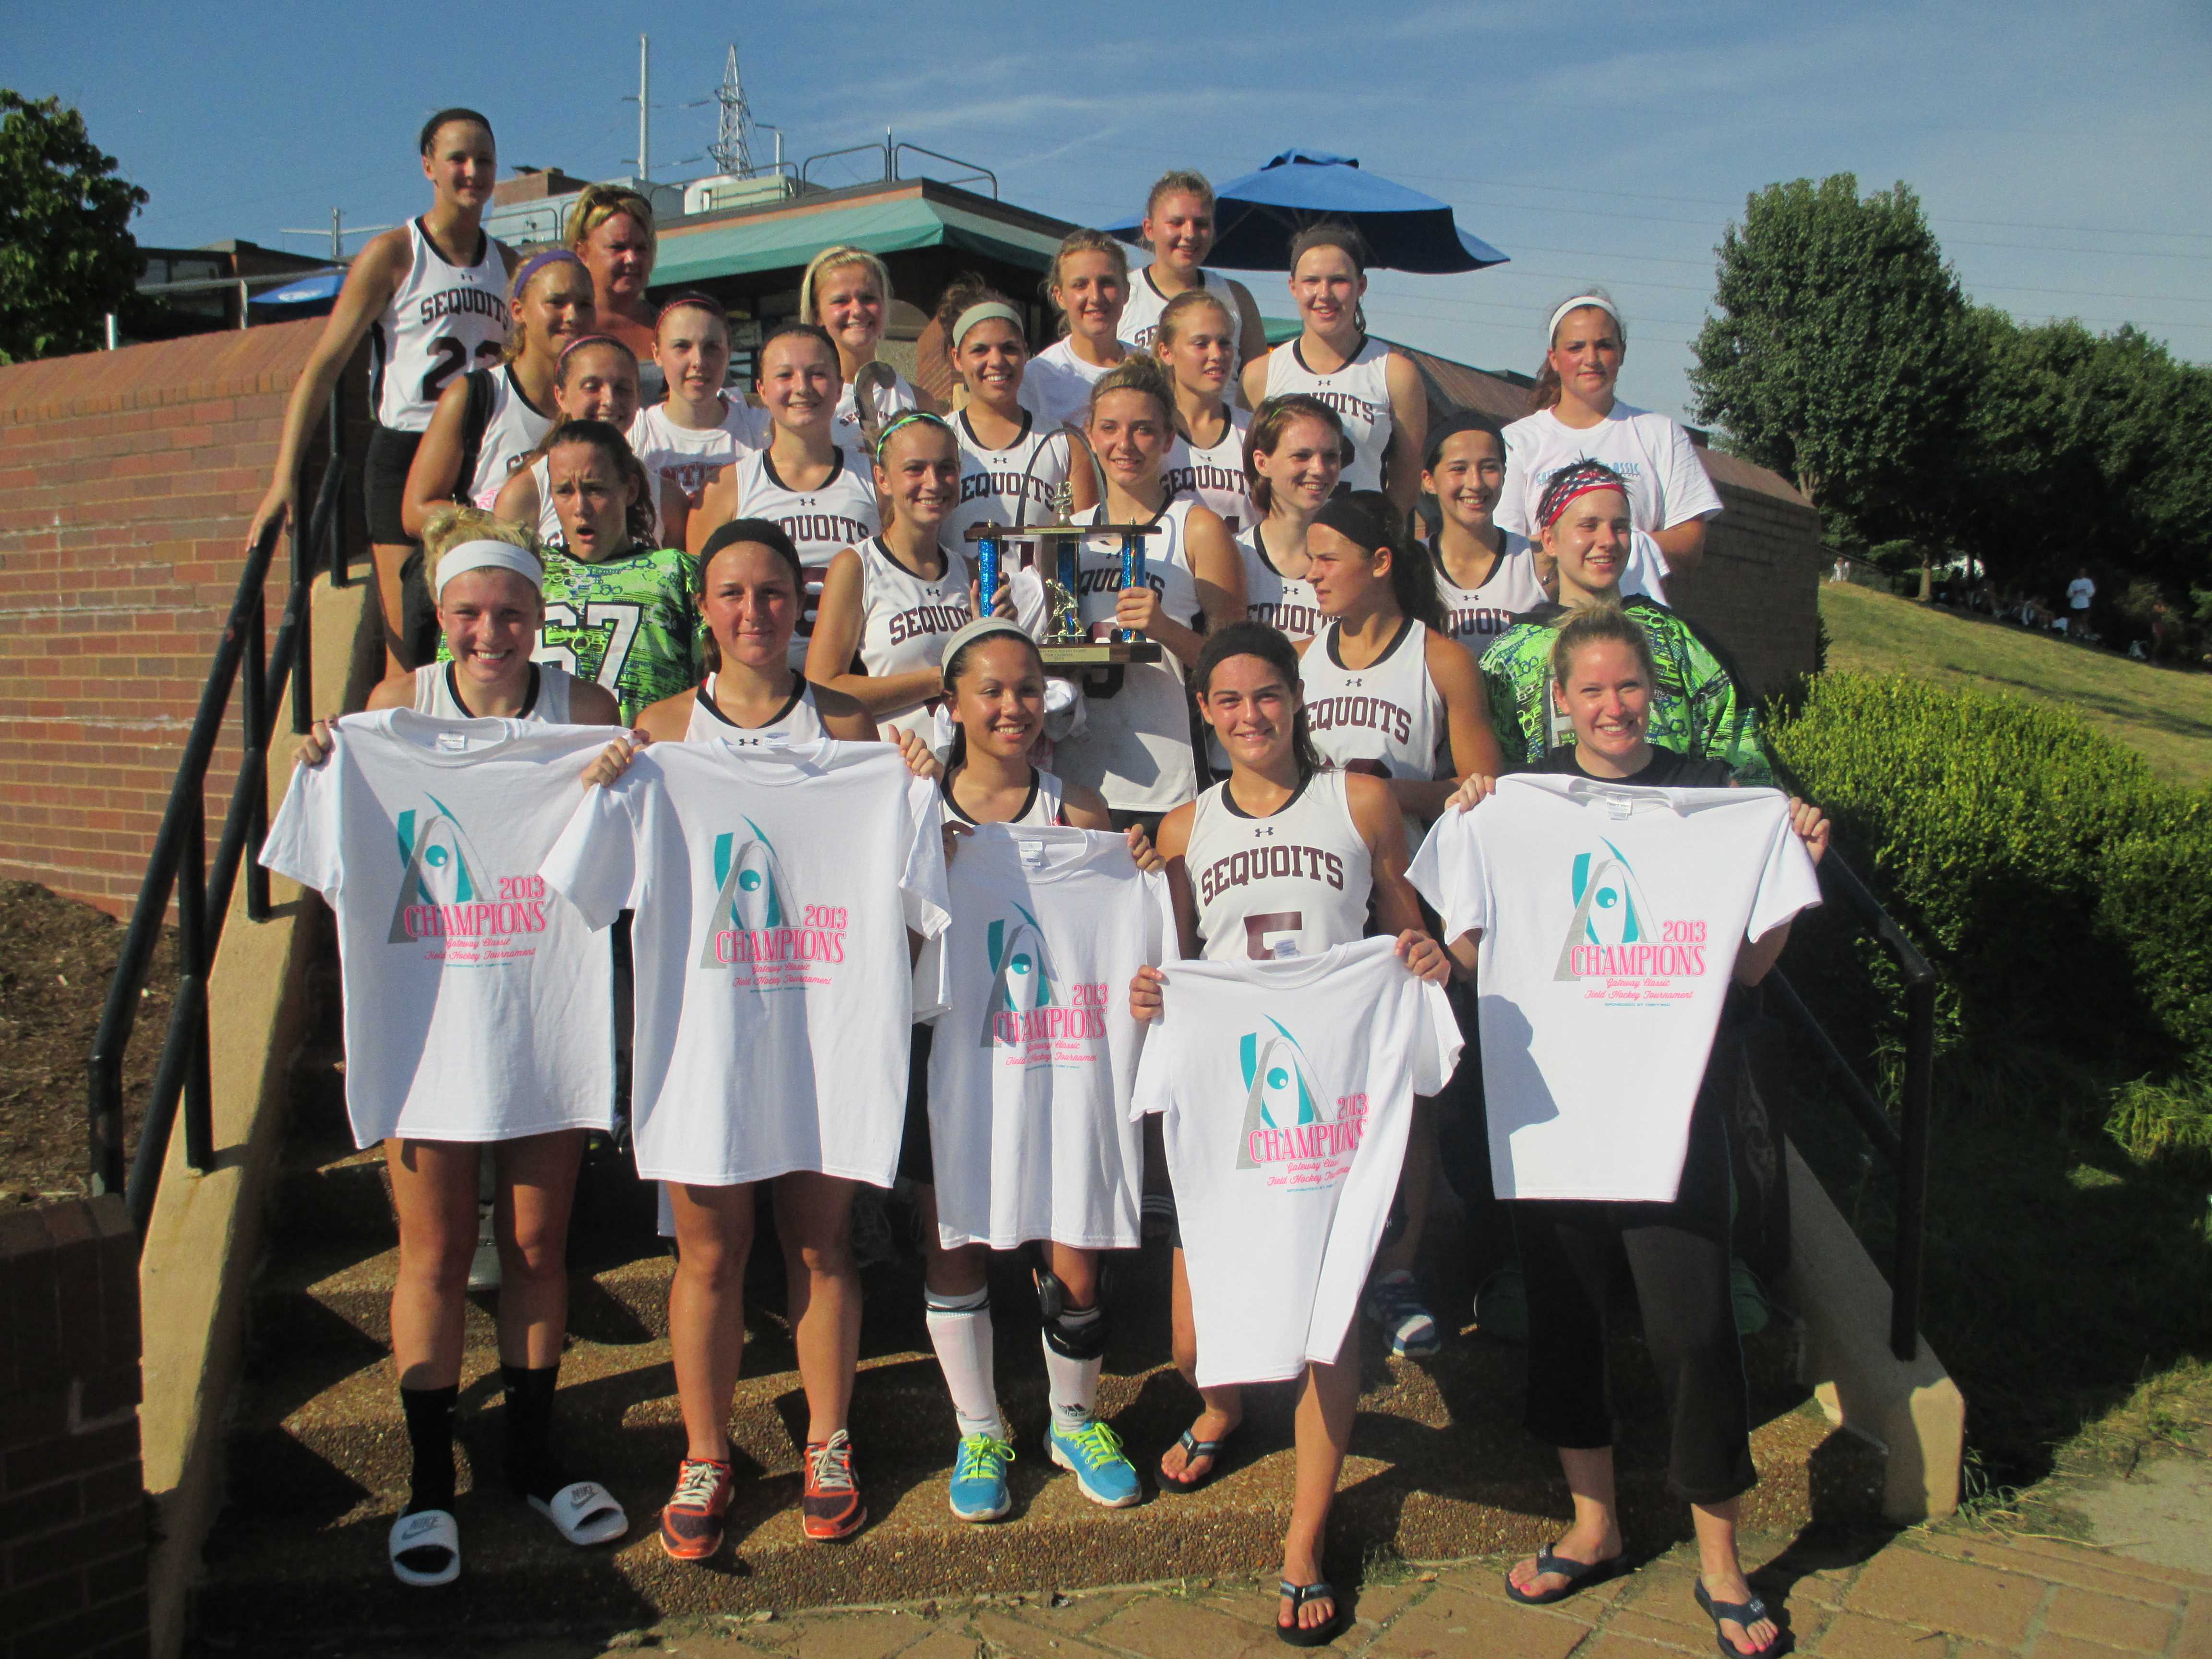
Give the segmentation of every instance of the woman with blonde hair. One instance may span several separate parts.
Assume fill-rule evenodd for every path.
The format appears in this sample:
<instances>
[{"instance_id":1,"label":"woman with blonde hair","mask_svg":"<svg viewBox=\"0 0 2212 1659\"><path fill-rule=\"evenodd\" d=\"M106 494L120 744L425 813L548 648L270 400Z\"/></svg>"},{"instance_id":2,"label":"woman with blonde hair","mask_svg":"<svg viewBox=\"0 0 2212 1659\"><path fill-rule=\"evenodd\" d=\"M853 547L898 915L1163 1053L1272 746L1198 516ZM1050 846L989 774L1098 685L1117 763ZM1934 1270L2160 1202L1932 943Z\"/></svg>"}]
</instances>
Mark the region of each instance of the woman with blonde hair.
<instances>
[{"instance_id":1,"label":"woman with blonde hair","mask_svg":"<svg viewBox=\"0 0 2212 1659\"><path fill-rule=\"evenodd\" d=\"M1127 252L1120 242L1099 230L1080 228L1062 239L1044 283L1046 295L1061 319L1062 336L1031 358L1024 378L1024 400L1047 431L1082 419L1096 382L1129 354L1117 334L1130 287Z\"/></svg>"},{"instance_id":2,"label":"woman with blonde hair","mask_svg":"<svg viewBox=\"0 0 2212 1659\"><path fill-rule=\"evenodd\" d=\"M1226 399L1237 366L1235 316L1222 298L1205 289L1190 289L1176 295L1160 313L1151 349L1169 373L1175 397L1176 438L1167 457L1165 477L1170 495L1190 495L1220 515L1233 538L1257 519L1245 471L1245 449L1250 419Z\"/></svg>"},{"instance_id":3,"label":"woman with blonde hair","mask_svg":"<svg viewBox=\"0 0 2212 1659\"><path fill-rule=\"evenodd\" d=\"M1324 222L1300 231L1291 242L1289 289L1301 316L1302 333L1247 366L1243 377L1246 398L1255 409L1263 399L1297 392L1319 398L1341 416L1353 452L1343 477L1350 489L1383 489L1401 514L1412 510L1418 490L1427 421L1427 403L1419 372L1409 357L1368 335L1360 301L1367 289L1364 246L1355 228Z\"/></svg>"},{"instance_id":4,"label":"woman with blonde hair","mask_svg":"<svg viewBox=\"0 0 2212 1659\"><path fill-rule=\"evenodd\" d=\"M838 245L823 250L808 264L799 290L799 319L824 330L836 346L842 386L833 421L833 441L860 454L872 453L874 438L896 414L921 406L914 388L892 366L879 362L878 352L893 295L887 267L878 256L852 245ZM865 419L858 400L862 379L869 382L869 405Z\"/></svg>"},{"instance_id":5,"label":"woman with blonde hair","mask_svg":"<svg viewBox=\"0 0 2212 1659\"><path fill-rule=\"evenodd\" d=\"M652 204L638 191L619 185L594 183L582 190L569 211L564 228L562 243L581 260L592 276L599 309L599 328L629 348L643 365L652 363L655 316L646 297L657 254L657 234ZM641 388L646 403L657 402L665 393L665 380L653 369L650 384Z\"/></svg>"},{"instance_id":6,"label":"woman with blonde hair","mask_svg":"<svg viewBox=\"0 0 2212 1659\"><path fill-rule=\"evenodd\" d=\"M1127 302L1120 323L1121 338L1135 350L1152 349L1160 316L1168 305L1182 294L1203 290L1220 301L1228 313L1232 375L1267 351L1265 325L1255 300L1244 284L1201 267L1214 242L1216 196L1205 175L1190 169L1174 169L1162 175L1151 187L1139 234L1153 258L1132 278Z\"/></svg>"}]
</instances>

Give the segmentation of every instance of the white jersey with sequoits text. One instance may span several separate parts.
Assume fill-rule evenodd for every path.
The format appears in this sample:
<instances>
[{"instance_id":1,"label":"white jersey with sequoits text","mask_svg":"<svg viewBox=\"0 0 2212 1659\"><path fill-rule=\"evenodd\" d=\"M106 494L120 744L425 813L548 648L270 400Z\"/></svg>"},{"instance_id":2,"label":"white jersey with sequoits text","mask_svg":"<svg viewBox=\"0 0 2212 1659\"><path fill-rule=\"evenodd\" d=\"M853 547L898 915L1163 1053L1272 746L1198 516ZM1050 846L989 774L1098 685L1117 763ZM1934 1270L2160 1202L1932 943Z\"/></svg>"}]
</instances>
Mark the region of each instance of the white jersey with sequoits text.
<instances>
[{"instance_id":1,"label":"white jersey with sequoits text","mask_svg":"<svg viewBox=\"0 0 2212 1659\"><path fill-rule=\"evenodd\" d=\"M1774 789L1662 789L1532 773L1499 779L1495 794L1472 811L1446 811L1413 862L1410 879L1441 916L1447 941L1480 929L1477 975L1482 1065L1494 1188L1498 1198L1669 1201L1676 1196L1695 1104L1740 947L1821 900L1814 864L1790 826L1787 799Z\"/></svg>"},{"instance_id":2,"label":"white jersey with sequoits text","mask_svg":"<svg viewBox=\"0 0 2212 1659\"><path fill-rule=\"evenodd\" d=\"M866 456L869 452L864 429L860 418L854 384L848 380L844 383L833 413L833 436L836 442L857 455ZM872 399L878 433L895 414L920 407L915 389L895 368L890 384L877 389Z\"/></svg>"},{"instance_id":3,"label":"white jersey with sequoits text","mask_svg":"<svg viewBox=\"0 0 2212 1659\"><path fill-rule=\"evenodd\" d=\"M1022 405L1036 414L1041 431L1058 431L1064 422L1072 422L1079 428L1085 425L1092 386L1111 367L1094 365L1076 355L1068 338L1063 337L1035 355L1026 365L1019 396Z\"/></svg>"},{"instance_id":4,"label":"white jersey with sequoits text","mask_svg":"<svg viewBox=\"0 0 2212 1659\"><path fill-rule=\"evenodd\" d=\"M1192 496L1222 516L1233 537L1257 519L1244 469L1244 452L1250 416L1242 410L1230 409L1229 420L1220 437L1206 449L1195 448L1189 438L1178 434L1170 446L1164 465L1164 478L1170 495Z\"/></svg>"},{"instance_id":5,"label":"white jersey with sequoits text","mask_svg":"<svg viewBox=\"0 0 2212 1659\"><path fill-rule=\"evenodd\" d=\"M1039 1238L1082 1249L1136 1249L1143 1160L1141 1130L1125 1109L1134 1086L1142 1029L1129 1012L1127 987L1138 968L1173 956L1174 921L1164 875L1139 872L1122 836L1085 830L989 824L961 839L948 870L952 921L942 938L947 1006L935 1021L927 1094L940 1242L946 1249L978 1243L1005 1250Z\"/></svg>"},{"instance_id":6,"label":"white jersey with sequoits text","mask_svg":"<svg viewBox=\"0 0 2212 1659\"><path fill-rule=\"evenodd\" d=\"M260 854L265 867L319 890L336 914L342 977L348 1115L359 1147L392 1137L478 1143L611 1125L614 1087L613 987L609 943L538 876L538 866L574 811L580 772L607 739L607 729L496 719L446 720L398 708L337 720L330 758L297 769Z\"/></svg>"},{"instance_id":7,"label":"white jersey with sequoits text","mask_svg":"<svg viewBox=\"0 0 2212 1659\"><path fill-rule=\"evenodd\" d=\"M1363 669L1347 668L1340 655L1337 624L1330 622L1315 638L1301 657L1301 679L1310 729L1320 754L1338 765L1394 779L1430 780L1439 775L1438 758L1447 732L1446 708L1426 666L1426 625L1409 617L1381 656Z\"/></svg>"},{"instance_id":8,"label":"white jersey with sequoits text","mask_svg":"<svg viewBox=\"0 0 2212 1659\"><path fill-rule=\"evenodd\" d=\"M1549 601L1537 574L1530 541L1514 532L1503 531L1504 545L1487 577L1478 588L1462 588L1453 581L1431 542L1429 551L1434 567L1446 635L1468 647L1478 659L1493 637L1510 625L1513 618Z\"/></svg>"},{"instance_id":9,"label":"white jersey with sequoits text","mask_svg":"<svg viewBox=\"0 0 2212 1659\"><path fill-rule=\"evenodd\" d=\"M634 419L629 435L631 447L649 477L683 493L695 503L708 478L726 466L766 446L769 422L766 410L754 409L735 396L723 393L724 413L720 423L700 430L677 425L666 404L641 408Z\"/></svg>"},{"instance_id":10,"label":"white jersey with sequoits text","mask_svg":"<svg viewBox=\"0 0 2212 1659\"><path fill-rule=\"evenodd\" d=\"M633 1124L637 1168L643 1178L728 1186L806 1170L888 1187L893 1179L903 1121L914 993L907 933L935 935L949 919L934 781L914 777L893 746L824 741L755 750L714 740L653 745L612 786L589 790L542 872L597 928L632 908L635 987Z\"/></svg>"},{"instance_id":11,"label":"white jersey with sequoits text","mask_svg":"<svg viewBox=\"0 0 2212 1659\"><path fill-rule=\"evenodd\" d=\"M538 410L522 391L510 365L489 370L492 390L490 409L477 447L476 468L471 479L465 481L468 499L487 512L493 509L499 492L528 453L536 447L551 428L554 415ZM541 474L541 535L544 514L551 507L550 488ZM557 516L550 534L558 535Z\"/></svg>"},{"instance_id":12,"label":"white jersey with sequoits text","mask_svg":"<svg viewBox=\"0 0 2212 1659\"><path fill-rule=\"evenodd\" d=\"M708 672L696 694L684 738L685 742L722 740L740 750L810 743L828 735L816 704L814 685L799 676L791 696L772 719L761 726L739 726L720 710L715 700L716 672Z\"/></svg>"},{"instance_id":13,"label":"white jersey with sequoits text","mask_svg":"<svg viewBox=\"0 0 2212 1659\"><path fill-rule=\"evenodd\" d=\"M445 720L466 720L477 718L465 704L459 687L456 664L449 661L424 665L413 671L414 691L411 707L418 713ZM512 719L562 726L569 722L570 693L575 678L556 665L532 663L531 686L522 710Z\"/></svg>"},{"instance_id":14,"label":"white jersey with sequoits text","mask_svg":"<svg viewBox=\"0 0 2212 1659\"><path fill-rule=\"evenodd\" d=\"M1188 702L1181 663L1164 651L1159 663L1127 665L1117 688L1109 683L1104 694L1085 683L1085 726L1054 747L1054 763L1067 781L1097 789L1114 810L1159 813L1194 797L1196 780ZM1195 502L1170 500L1153 521L1164 532L1144 538L1145 582L1158 592L1164 612L1188 625L1196 626L1202 613L1184 542L1188 515ZM1093 640L1111 640L1123 568L1118 537L1086 539L1079 553L1079 599L1080 621ZM1071 515L1077 524L1097 523L1103 509L1095 507Z\"/></svg>"},{"instance_id":15,"label":"white jersey with sequoits text","mask_svg":"<svg viewBox=\"0 0 2212 1659\"><path fill-rule=\"evenodd\" d=\"M370 403L373 419L389 429L419 433L426 429L439 398L451 380L473 368L497 368L508 331L507 278L501 243L479 231L477 261L467 268L452 264L436 250L419 217L407 226L410 263L391 301L370 327Z\"/></svg>"},{"instance_id":16,"label":"white jersey with sequoits text","mask_svg":"<svg viewBox=\"0 0 2212 1659\"><path fill-rule=\"evenodd\" d=\"M1051 522L1055 489L1066 480L1070 441L1064 433L1042 424L1025 408L1020 434L1004 449L989 449L976 435L965 410L951 418L962 465L958 501L944 523L943 541L974 556L975 544L965 533L971 526L984 522L1012 526L1018 511L1024 526Z\"/></svg>"},{"instance_id":17,"label":"white jersey with sequoits text","mask_svg":"<svg viewBox=\"0 0 2212 1659\"><path fill-rule=\"evenodd\" d=\"M777 472L769 449L744 456L738 464L736 518L761 518L779 524L791 538L799 554L805 580L799 617L788 646L790 665L803 672L820 600L822 581L830 563L842 549L863 544L880 529L871 466L855 452L840 448L830 475L814 489L796 489L785 483Z\"/></svg>"},{"instance_id":18,"label":"white jersey with sequoits text","mask_svg":"<svg viewBox=\"0 0 2212 1659\"><path fill-rule=\"evenodd\" d=\"M1173 296L1163 294L1155 283L1150 265L1132 274L1127 301L1117 326L1117 337L1133 349L1146 352L1153 351L1160 318ZM1219 300L1229 318L1233 363L1241 362L1242 313L1229 280L1215 270L1201 270L1202 287Z\"/></svg>"},{"instance_id":19,"label":"white jersey with sequoits text","mask_svg":"<svg viewBox=\"0 0 2212 1659\"><path fill-rule=\"evenodd\" d=\"M563 538L564 532L553 497L548 457L541 455L530 465L530 473L538 494L539 506L536 530L541 544L548 544ZM499 491L495 489L493 492L495 504Z\"/></svg>"},{"instance_id":20,"label":"white jersey with sequoits text","mask_svg":"<svg viewBox=\"0 0 2212 1659\"><path fill-rule=\"evenodd\" d=\"M1313 637L1327 622L1320 611L1317 595L1309 580L1283 575L1267 546L1264 521L1255 521L1237 540L1245 574L1248 620L1275 628L1294 641Z\"/></svg>"},{"instance_id":21,"label":"white jersey with sequoits text","mask_svg":"<svg viewBox=\"0 0 2212 1659\"><path fill-rule=\"evenodd\" d=\"M1504 429L1507 471L1494 519L1503 528L1525 535L1535 534L1534 516L1544 489L1555 473L1581 459L1595 459L1623 476L1636 537L1621 586L1624 595L1642 592L1663 605L1666 562L1651 535L1692 520L1717 515L1723 507L1685 428L1664 415L1616 402L1607 416L1590 428L1569 428L1547 409L1510 423Z\"/></svg>"},{"instance_id":22,"label":"white jersey with sequoits text","mask_svg":"<svg viewBox=\"0 0 2212 1659\"><path fill-rule=\"evenodd\" d=\"M1225 780L1197 797L1184 859L1205 958L1222 962L1312 955L1359 939L1365 933L1371 884L1371 854L1350 812L1344 772L1327 768L1309 776L1291 799L1266 817L1252 817L1236 804Z\"/></svg>"},{"instance_id":23,"label":"white jersey with sequoits text","mask_svg":"<svg viewBox=\"0 0 2212 1659\"><path fill-rule=\"evenodd\" d=\"M1382 464L1395 423L1386 375L1390 349L1382 342L1366 337L1348 363L1326 375L1310 369L1302 351L1303 339L1294 339L1273 349L1267 356L1267 398L1301 392L1316 398L1339 413L1352 450L1352 460L1342 469L1341 483L1348 489L1381 490Z\"/></svg>"},{"instance_id":24,"label":"white jersey with sequoits text","mask_svg":"<svg viewBox=\"0 0 2212 1659\"><path fill-rule=\"evenodd\" d=\"M889 553L880 537L871 537L857 548L862 574L862 628L858 651L865 673L874 678L940 668L945 641L974 617L969 590L972 572L966 556L941 545L942 574L931 580L908 569ZM921 732L927 738L932 728L932 696L877 715L880 732Z\"/></svg>"},{"instance_id":25,"label":"white jersey with sequoits text","mask_svg":"<svg viewBox=\"0 0 2212 1659\"><path fill-rule=\"evenodd\" d=\"M1202 1388L1295 1378L1309 1362L1334 1363L1342 1349L1399 1183L1414 1095L1435 1095L1450 1076L1463 1044L1443 990L1416 978L1395 956L1390 939L1336 946L1322 955L1262 962L1182 962L1167 966L1161 1014L1146 1036L1132 1111L1160 1113L1190 1288Z\"/></svg>"}]
</instances>

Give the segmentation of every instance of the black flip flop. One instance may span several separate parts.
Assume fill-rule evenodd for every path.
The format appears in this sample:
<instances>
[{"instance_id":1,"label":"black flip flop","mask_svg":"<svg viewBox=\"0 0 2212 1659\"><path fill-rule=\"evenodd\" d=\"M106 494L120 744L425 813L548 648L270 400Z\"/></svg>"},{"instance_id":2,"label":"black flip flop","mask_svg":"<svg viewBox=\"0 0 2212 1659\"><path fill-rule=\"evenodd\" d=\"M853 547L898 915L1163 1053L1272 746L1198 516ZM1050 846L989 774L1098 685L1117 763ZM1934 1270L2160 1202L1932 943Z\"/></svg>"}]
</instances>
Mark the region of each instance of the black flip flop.
<instances>
[{"instance_id":1,"label":"black flip flop","mask_svg":"<svg viewBox=\"0 0 2212 1659\"><path fill-rule=\"evenodd\" d=\"M1347 1622L1345 1607L1331 1585L1326 1580L1299 1587L1284 1579L1279 1582L1279 1594L1292 1600L1292 1625L1286 1626L1278 1622L1275 1626L1278 1638L1286 1644L1302 1648L1324 1645L1340 1633ZM1322 1600L1331 1601L1334 1609L1331 1618L1310 1628L1297 1624L1297 1614L1308 1602Z\"/></svg>"},{"instance_id":2,"label":"black flip flop","mask_svg":"<svg viewBox=\"0 0 2212 1659\"><path fill-rule=\"evenodd\" d=\"M1237 1431L1232 1429L1211 1440L1199 1441L1191 1431L1186 1430L1177 1442L1185 1455L1187 1469L1190 1460L1202 1456L1212 1460L1206 1471L1194 1479L1177 1479L1156 1464L1154 1474L1162 1492L1187 1495L1197 1492L1211 1483L1220 1472L1221 1450Z\"/></svg>"},{"instance_id":3,"label":"black flip flop","mask_svg":"<svg viewBox=\"0 0 2212 1659\"><path fill-rule=\"evenodd\" d=\"M1505 1591L1510 1600L1525 1606L1548 1606L1565 1599L1583 1589L1624 1575L1632 1571L1626 1553L1598 1562L1583 1563L1557 1556L1549 1546L1539 1550L1536 1559L1538 1576L1550 1574L1565 1577L1570 1582L1555 1590L1536 1594L1526 1593L1513 1583L1510 1571L1505 1578Z\"/></svg>"},{"instance_id":4,"label":"black flip flop","mask_svg":"<svg viewBox=\"0 0 2212 1659\"><path fill-rule=\"evenodd\" d=\"M1693 1584L1693 1596L1700 1608L1713 1620L1717 1647L1726 1659L1775 1659L1793 1650L1794 1645L1790 1631L1755 1593L1747 1602L1737 1603L1712 1600L1701 1581ZM1731 1642L1719 1628L1723 1620L1733 1620L1747 1632L1751 1623L1769 1619L1777 1624L1778 1634L1771 1644L1748 1655Z\"/></svg>"}]
</instances>

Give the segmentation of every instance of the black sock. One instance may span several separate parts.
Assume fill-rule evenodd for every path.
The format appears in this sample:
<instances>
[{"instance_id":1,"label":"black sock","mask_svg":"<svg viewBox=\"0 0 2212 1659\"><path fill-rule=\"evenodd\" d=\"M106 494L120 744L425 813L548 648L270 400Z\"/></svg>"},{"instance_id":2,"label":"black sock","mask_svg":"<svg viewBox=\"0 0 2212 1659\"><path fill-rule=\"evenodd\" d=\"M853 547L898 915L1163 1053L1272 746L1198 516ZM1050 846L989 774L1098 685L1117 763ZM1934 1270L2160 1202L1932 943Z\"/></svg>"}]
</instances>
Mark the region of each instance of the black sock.
<instances>
[{"instance_id":1,"label":"black sock","mask_svg":"<svg viewBox=\"0 0 2212 1659\"><path fill-rule=\"evenodd\" d=\"M399 1390L412 1456L410 1498L406 1513L412 1514L427 1510L452 1510L454 1501L456 1480L453 1442L453 1418L459 1394L458 1384L441 1388L416 1389L403 1386Z\"/></svg>"},{"instance_id":2,"label":"black sock","mask_svg":"<svg viewBox=\"0 0 2212 1659\"><path fill-rule=\"evenodd\" d=\"M501 1374L505 1390L506 1438L505 1471L509 1486L517 1496L533 1497L547 1502L569 1482L559 1467L551 1449L551 1419L559 1367L556 1364L538 1369L502 1364Z\"/></svg>"}]
</instances>

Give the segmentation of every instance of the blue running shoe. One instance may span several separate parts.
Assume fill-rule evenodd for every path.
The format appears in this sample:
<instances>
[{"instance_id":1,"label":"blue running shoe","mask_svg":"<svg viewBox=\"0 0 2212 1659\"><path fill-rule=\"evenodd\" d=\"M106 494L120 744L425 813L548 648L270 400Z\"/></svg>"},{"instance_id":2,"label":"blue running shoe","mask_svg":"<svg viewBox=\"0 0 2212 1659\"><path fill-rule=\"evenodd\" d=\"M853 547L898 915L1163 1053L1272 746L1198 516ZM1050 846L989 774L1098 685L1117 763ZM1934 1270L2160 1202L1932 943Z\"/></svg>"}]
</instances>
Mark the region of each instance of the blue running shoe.
<instances>
[{"instance_id":1,"label":"blue running shoe","mask_svg":"<svg viewBox=\"0 0 2212 1659\"><path fill-rule=\"evenodd\" d=\"M988 1522L1003 1518L1012 1508L1006 1469L1017 1455L1010 1444L984 1433L964 1436L960 1442L949 1491L949 1507L953 1516L969 1522Z\"/></svg>"},{"instance_id":2,"label":"blue running shoe","mask_svg":"<svg viewBox=\"0 0 2212 1659\"><path fill-rule=\"evenodd\" d=\"M1140 1502L1142 1492L1136 1470L1122 1451L1122 1443L1115 1431L1094 1418L1071 1431L1055 1418L1048 1431L1047 1446L1053 1463L1074 1474L1085 1498L1109 1508L1129 1507Z\"/></svg>"}]
</instances>

